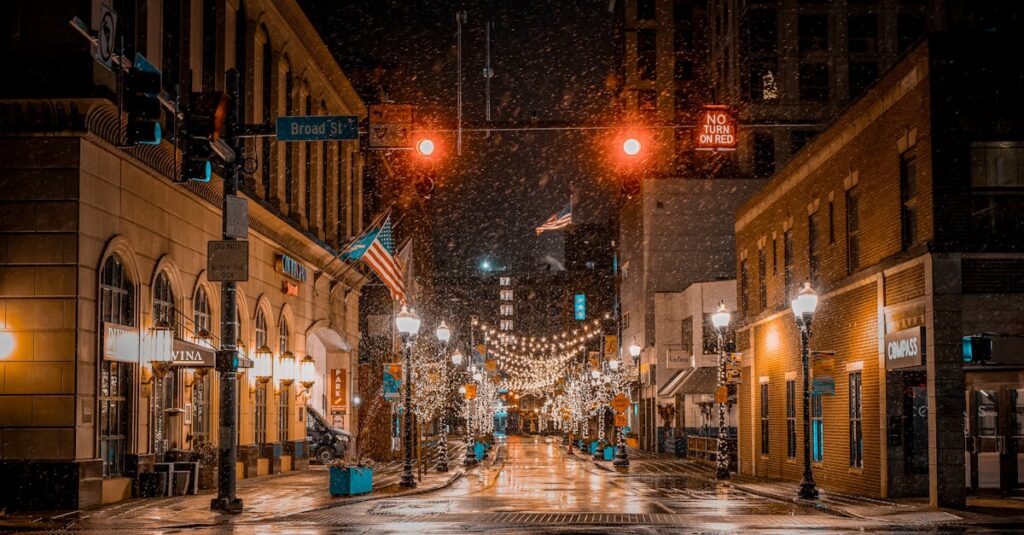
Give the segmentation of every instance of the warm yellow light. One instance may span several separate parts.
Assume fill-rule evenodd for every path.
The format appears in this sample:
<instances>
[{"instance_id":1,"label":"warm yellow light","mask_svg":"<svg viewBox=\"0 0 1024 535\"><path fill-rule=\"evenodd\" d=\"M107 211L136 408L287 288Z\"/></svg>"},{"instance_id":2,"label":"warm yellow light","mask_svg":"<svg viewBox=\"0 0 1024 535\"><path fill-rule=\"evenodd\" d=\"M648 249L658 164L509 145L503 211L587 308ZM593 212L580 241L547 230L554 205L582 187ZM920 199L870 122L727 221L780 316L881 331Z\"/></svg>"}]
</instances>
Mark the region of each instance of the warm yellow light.
<instances>
[{"instance_id":1,"label":"warm yellow light","mask_svg":"<svg viewBox=\"0 0 1024 535\"><path fill-rule=\"evenodd\" d=\"M623 144L623 149L624 153L630 156L637 155L641 149L641 145L640 141L634 138L630 138L625 140Z\"/></svg>"},{"instance_id":2,"label":"warm yellow light","mask_svg":"<svg viewBox=\"0 0 1024 535\"><path fill-rule=\"evenodd\" d=\"M15 345L15 341L13 336L10 332L2 331L0 334L0 360L9 357L13 352Z\"/></svg>"}]
</instances>

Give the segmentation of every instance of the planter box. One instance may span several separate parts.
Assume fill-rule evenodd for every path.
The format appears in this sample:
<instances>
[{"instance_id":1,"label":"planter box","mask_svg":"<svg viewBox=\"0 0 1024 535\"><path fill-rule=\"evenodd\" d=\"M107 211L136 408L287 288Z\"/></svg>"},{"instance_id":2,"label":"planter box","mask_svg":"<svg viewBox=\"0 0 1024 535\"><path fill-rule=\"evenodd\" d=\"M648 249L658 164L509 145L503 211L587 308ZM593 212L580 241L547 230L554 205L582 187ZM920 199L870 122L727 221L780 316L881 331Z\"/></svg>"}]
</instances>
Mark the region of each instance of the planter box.
<instances>
[{"instance_id":1,"label":"planter box","mask_svg":"<svg viewBox=\"0 0 1024 535\"><path fill-rule=\"evenodd\" d=\"M329 470L329 488L331 496L348 496L369 493L372 489L372 468L368 467L364 468L343 468L331 467Z\"/></svg>"},{"instance_id":2,"label":"planter box","mask_svg":"<svg viewBox=\"0 0 1024 535\"><path fill-rule=\"evenodd\" d=\"M482 442L477 442L474 446L474 453L478 461L483 459L484 453L484 446Z\"/></svg>"},{"instance_id":3,"label":"planter box","mask_svg":"<svg viewBox=\"0 0 1024 535\"><path fill-rule=\"evenodd\" d=\"M212 490L217 488L218 482L218 468L214 467L207 468L200 465L198 475L198 486L199 490Z\"/></svg>"},{"instance_id":4,"label":"planter box","mask_svg":"<svg viewBox=\"0 0 1024 535\"><path fill-rule=\"evenodd\" d=\"M608 446L605 447L603 452L605 461L613 461L615 456L617 447Z\"/></svg>"},{"instance_id":5,"label":"planter box","mask_svg":"<svg viewBox=\"0 0 1024 535\"><path fill-rule=\"evenodd\" d=\"M590 443L589 449L589 453L592 455L597 453L599 443L597 442L599 441L594 441Z\"/></svg>"}]
</instances>

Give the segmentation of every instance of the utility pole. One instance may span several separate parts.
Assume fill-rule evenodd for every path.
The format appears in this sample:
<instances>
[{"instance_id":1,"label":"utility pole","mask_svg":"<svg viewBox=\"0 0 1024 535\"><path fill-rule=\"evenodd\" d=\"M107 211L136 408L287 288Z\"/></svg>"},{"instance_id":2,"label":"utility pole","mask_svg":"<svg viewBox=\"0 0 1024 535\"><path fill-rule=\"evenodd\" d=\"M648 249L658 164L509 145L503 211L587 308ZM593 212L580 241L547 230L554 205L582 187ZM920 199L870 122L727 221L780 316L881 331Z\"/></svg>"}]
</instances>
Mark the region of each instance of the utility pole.
<instances>
[{"instance_id":1,"label":"utility pole","mask_svg":"<svg viewBox=\"0 0 1024 535\"><path fill-rule=\"evenodd\" d=\"M221 285L221 350L217 352L217 368L220 373L218 496L211 501L211 509L227 513L240 513L243 508L242 500L236 496L236 473L238 428L237 415L238 398L237 377L238 362L237 343L239 336L239 326L237 320L236 281L223 281ZM241 154L238 139L240 119L239 71L233 67L226 74L227 96L230 104L226 126L226 142L234 152L235 158L224 159L224 192L222 210L223 240L235 240L228 232L229 199L238 193L239 169L236 156Z\"/></svg>"}]
</instances>

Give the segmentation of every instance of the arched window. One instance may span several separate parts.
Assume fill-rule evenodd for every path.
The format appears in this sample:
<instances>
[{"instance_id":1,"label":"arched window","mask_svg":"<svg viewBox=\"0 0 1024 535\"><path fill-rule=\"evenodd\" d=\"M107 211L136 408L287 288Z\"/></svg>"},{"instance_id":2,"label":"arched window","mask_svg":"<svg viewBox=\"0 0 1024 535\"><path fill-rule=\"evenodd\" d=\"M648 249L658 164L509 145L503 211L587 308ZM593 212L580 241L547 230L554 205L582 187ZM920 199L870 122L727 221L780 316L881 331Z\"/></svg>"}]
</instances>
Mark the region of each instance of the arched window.
<instances>
[{"instance_id":1,"label":"arched window","mask_svg":"<svg viewBox=\"0 0 1024 535\"><path fill-rule=\"evenodd\" d=\"M175 312L175 301L172 288L166 273L161 272L158 276L154 284L153 293L153 318L154 322L164 320L173 327L176 323Z\"/></svg>"},{"instance_id":2,"label":"arched window","mask_svg":"<svg viewBox=\"0 0 1024 535\"><path fill-rule=\"evenodd\" d=\"M286 319L282 316L279 331L279 350L282 355L289 350L289 344L290 330Z\"/></svg>"},{"instance_id":3,"label":"arched window","mask_svg":"<svg viewBox=\"0 0 1024 535\"><path fill-rule=\"evenodd\" d=\"M285 193L285 204L289 214L294 215L293 197L294 195L294 174L293 169L294 165L295 143L285 143L284 181ZM283 96L285 104L285 116L292 116L294 111L296 98L293 78L289 67L286 62L283 74L284 80L284 92Z\"/></svg>"},{"instance_id":4,"label":"arched window","mask_svg":"<svg viewBox=\"0 0 1024 535\"><path fill-rule=\"evenodd\" d=\"M168 433L166 409L176 407L177 387L180 369L173 369L164 376L154 379L154 390L152 399L153 419L152 436L154 453L164 453L171 445L171 440ZM153 322L166 321L176 332L175 298L168 278L165 272L161 272L156 278L153 288Z\"/></svg>"},{"instance_id":5,"label":"arched window","mask_svg":"<svg viewBox=\"0 0 1024 535\"><path fill-rule=\"evenodd\" d=\"M273 52L268 34L265 27L261 27L259 35L262 40L261 53L261 75L262 79L256 82L256 86L260 88L261 94L261 121L268 124L274 115L274 110L272 98L272 86ZM276 196L272 190L271 171L271 139L268 135L260 139L260 146L262 169L262 181L264 192L264 198L269 199Z\"/></svg>"},{"instance_id":6,"label":"arched window","mask_svg":"<svg viewBox=\"0 0 1024 535\"><path fill-rule=\"evenodd\" d=\"M262 347L268 345L268 333L266 317L262 309L258 309L255 320L255 346L257 350Z\"/></svg>"},{"instance_id":7,"label":"arched window","mask_svg":"<svg viewBox=\"0 0 1024 535\"><path fill-rule=\"evenodd\" d=\"M193 311L194 336L198 339L208 339L212 330L212 323L210 303L208 295L203 287L199 287L196 292L193 301L194 306Z\"/></svg>"},{"instance_id":8,"label":"arched window","mask_svg":"<svg viewBox=\"0 0 1024 535\"><path fill-rule=\"evenodd\" d=\"M132 413L130 389L132 374L132 364L104 359L100 364L99 393L99 412L100 450L99 455L103 462L102 471L104 477L115 477L125 474L125 453L131 426L130 417ZM106 333L101 322L107 322L130 326L135 326L134 286L125 272L124 266L120 258L115 255L105 261L100 274L100 333Z\"/></svg>"},{"instance_id":9,"label":"arched window","mask_svg":"<svg viewBox=\"0 0 1024 535\"><path fill-rule=\"evenodd\" d=\"M319 209L320 229L325 242L328 238L328 192L328 166L329 162L328 151L328 142L323 140L320 144L320 204ZM320 104L320 113L323 115L329 115L326 102L322 100Z\"/></svg>"}]
</instances>

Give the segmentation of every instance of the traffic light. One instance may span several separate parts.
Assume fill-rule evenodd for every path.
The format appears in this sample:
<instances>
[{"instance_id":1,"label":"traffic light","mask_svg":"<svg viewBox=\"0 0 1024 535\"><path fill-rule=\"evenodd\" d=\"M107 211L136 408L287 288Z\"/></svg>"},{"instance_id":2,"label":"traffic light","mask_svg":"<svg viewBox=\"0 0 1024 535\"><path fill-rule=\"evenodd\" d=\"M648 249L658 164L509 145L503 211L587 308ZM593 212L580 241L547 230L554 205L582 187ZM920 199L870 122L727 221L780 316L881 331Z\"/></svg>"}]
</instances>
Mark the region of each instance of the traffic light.
<instances>
[{"instance_id":1,"label":"traffic light","mask_svg":"<svg viewBox=\"0 0 1024 535\"><path fill-rule=\"evenodd\" d=\"M640 178L633 176L626 176L621 179L621 191L624 195L631 196L638 194L640 191L641 185Z\"/></svg>"},{"instance_id":2,"label":"traffic light","mask_svg":"<svg viewBox=\"0 0 1024 535\"><path fill-rule=\"evenodd\" d=\"M628 156L637 156L641 152L642 146L641 142L637 139L633 137L628 137L623 143L622 147L624 153Z\"/></svg>"},{"instance_id":3,"label":"traffic light","mask_svg":"<svg viewBox=\"0 0 1024 535\"><path fill-rule=\"evenodd\" d=\"M137 55L133 67L129 70L124 79L125 99L125 105L128 117L127 128L127 143L132 144L160 144L162 137L162 133L160 124L161 110L159 95L161 88L161 73L141 56Z\"/></svg>"},{"instance_id":4,"label":"traffic light","mask_svg":"<svg viewBox=\"0 0 1024 535\"><path fill-rule=\"evenodd\" d=\"M183 154L181 175L179 182L191 181L208 182L212 175L212 166L211 159L215 156L211 144L219 140L225 132L230 101L223 92L207 92L205 93L194 93L190 96L188 108L186 112L182 148Z\"/></svg>"},{"instance_id":5,"label":"traffic light","mask_svg":"<svg viewBox=\"0 0 1024 535\"><path fill-rule=\"evenodd\" d=\"M975 335L971 336L964 336L962 339L962 355L964 363L983 364L990 360L992 355L992 338L981 335Z\"/></svg>"},{"instance_id":6,"label":"traffic light","mask_svg":"<svg viewBox=\"0 0 1024 535\"><path fill-rule=\"evenodd\" d=\"M421 156L428 157L432 156L435 150L435 144L433 140L429 138L425 138L418 140L415 144L415 149Z\"/></svg>"}]
</instances>

